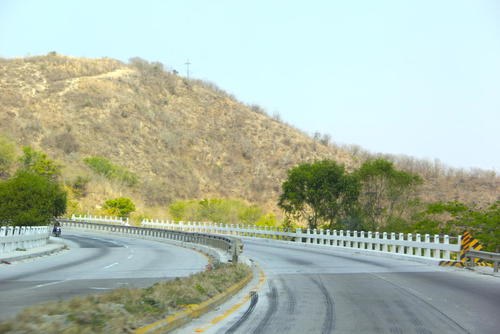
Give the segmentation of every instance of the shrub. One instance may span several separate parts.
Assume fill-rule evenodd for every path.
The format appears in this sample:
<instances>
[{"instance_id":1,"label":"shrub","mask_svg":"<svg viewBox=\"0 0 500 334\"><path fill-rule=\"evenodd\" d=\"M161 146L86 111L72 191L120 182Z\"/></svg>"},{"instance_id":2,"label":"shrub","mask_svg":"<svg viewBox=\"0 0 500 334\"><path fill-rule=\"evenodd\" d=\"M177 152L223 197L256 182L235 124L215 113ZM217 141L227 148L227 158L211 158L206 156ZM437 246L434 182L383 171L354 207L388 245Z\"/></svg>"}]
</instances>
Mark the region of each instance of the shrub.
<instances>
[{"instance_id":1,"label":"shrub","mask_svg":"<svg viewBox=\"0 0 500 334\"><path fill-rule=\"evenodd\" d=\"M13 178L0 183L0 225L43 225L48 224L50 219L61 215L66 212L66 206L67 194L62 189L59 184L41 175L21 171Z\"/></svg>"},{"instance_id":2,"label":"shrub","mask_svg":"<svg viewBox=\"0 0 500 334\"><path fill-rule=\"evenodd\" d=\"M135 186L139 180L138 176L134 173L118 165L111 163L108 159L101 157L90 157L83 160L86 165L96 173L105 177L111 180L114 179L130 187Z\"/></svg>"},{"instance_id":3,"label":"shrub","mask_svg":"<svg viewBox=\"0 0 500 334\"><path fill-rule=\"evenodd\" d=\"M123 217L128 217L130 213L136 210L136 208L134 204L130 198L120 197L119 198L108 200L105 203L103 207L108 213L108 214Z\"/></svg>"},{"instance_id":4,"label":"shrub","mask_svg":"<svg viewBox=\"0 0 500 334\"><path fill-rule=\"evenodd\" d=\"M228 224L237 224L241 223L248 224L255 224L264 214L263 210L257 206L253 205L247 205L244 201L235 199L205 199L200 201L192 200L177 201L171 204L168 208L170 216L175 220L194 221L210 221Z\"/></svg>"}]
</instances>

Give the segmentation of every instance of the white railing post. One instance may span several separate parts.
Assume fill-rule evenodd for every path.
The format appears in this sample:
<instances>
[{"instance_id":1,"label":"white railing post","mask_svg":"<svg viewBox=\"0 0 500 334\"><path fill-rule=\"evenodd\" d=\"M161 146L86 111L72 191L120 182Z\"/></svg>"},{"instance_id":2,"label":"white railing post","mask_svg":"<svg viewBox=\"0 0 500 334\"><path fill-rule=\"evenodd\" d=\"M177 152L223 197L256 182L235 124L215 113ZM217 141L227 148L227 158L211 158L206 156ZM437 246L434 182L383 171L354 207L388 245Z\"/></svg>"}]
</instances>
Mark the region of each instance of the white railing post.
<instances>
[{"instance_id":1,"label":"white railing post","mask_svg":"<svg viewBox=\"0 0 500 334\"><path fill-rule=\"evenodd\" d=\"M429 234L425 234L424 239L425 246L424 253L424 257L431 257L430 242L430 236Z\"/></svg>"},{"instance_id":2,"label":"white railing post","mask_svg":"<svg viewBox=\"0 0 500 334\"><path fill-rule=\"evenodd\" d=\"M450 252L449 250L445 250L444 253L444 257L442 257L446 260L449 260L450 258ZM449 235L444 235L444 243L445 245L449 245Z\"/></svg>"},{"instance_id":3,"label":"white railing post","mask_svg":"<svg viewBox=\"0 0 500 334\"><path fill-rule=\"evenodd\" d=\"M388 242L387 233L388 232L383 232L382 247L382 251L385 252L389 252Z\"/></svg>"},{"instance_id":4,"label":"white railing post","mask_svg":"<svg viewBox=\"0 0 500 334\"><path fill-rule=\"evenodd\" d=\"M436 259L440 259L441 257L441 252L438 245L434 249L434 256L432 256ZM434 234L434 244L440 244L440 236L436 234L435 236Z\"/></svg>"},{"instance_id":5,"label":"white railing post","mask_svg":"<svg viewBox=\"0 0 500 334\"><path fill-rule=\"evenodd\" d=\"M398 247L398 253L401 254L405 254L405 247L402 242L403 240L404 242L404 233L399 233L398 241L400 242L399 246Z\"/></svg>"}]
</instances>

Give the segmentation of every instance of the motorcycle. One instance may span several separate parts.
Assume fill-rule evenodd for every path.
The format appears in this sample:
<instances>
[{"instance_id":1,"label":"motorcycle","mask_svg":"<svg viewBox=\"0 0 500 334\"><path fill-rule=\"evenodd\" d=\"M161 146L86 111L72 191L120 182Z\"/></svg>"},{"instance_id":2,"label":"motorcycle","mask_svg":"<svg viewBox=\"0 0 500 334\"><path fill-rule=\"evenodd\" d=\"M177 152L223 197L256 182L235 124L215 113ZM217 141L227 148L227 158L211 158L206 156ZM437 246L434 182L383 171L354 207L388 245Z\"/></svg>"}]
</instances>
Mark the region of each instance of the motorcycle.
<instances>
[{"instance_id":1,"label":"motorcycle","mask_svg":"<svg viewBox=\"0 0 500 334\"><path fill-rule=\"evenodd\" d=\"M60 237L61 233L61 228L59 226L55 226L57 227L54 227L53 231L53 235L56 237Z\"/></svg>"}]
</instances>

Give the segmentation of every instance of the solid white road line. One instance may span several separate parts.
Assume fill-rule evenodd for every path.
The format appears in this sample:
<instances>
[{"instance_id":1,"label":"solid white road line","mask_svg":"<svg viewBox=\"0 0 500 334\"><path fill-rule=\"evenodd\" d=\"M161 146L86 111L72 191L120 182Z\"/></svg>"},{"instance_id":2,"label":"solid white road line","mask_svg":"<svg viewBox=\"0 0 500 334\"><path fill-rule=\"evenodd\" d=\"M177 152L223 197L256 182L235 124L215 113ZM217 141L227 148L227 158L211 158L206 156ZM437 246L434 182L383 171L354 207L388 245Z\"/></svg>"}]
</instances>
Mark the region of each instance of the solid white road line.
<instances>
[{"instance_id":1,"label":"solid white road line","mask_svg":"<svg viewBox=\"0 0 500 334\"><path fill-rule=\"evenodd\" d=\"M68 281L67 280L63 280L61 281L52 282L38 285L37 285L33 287L32 287L28 289L32 289L48 286L58 284L64 282Z\"/></svg>"},{"instance_id":2,"label":"solid white road line","mask_svg":"<svg viewBox=\"0 0 500 334\"><path fill-rule=\"evenodd\" d=\"M107 266L103 267L103 269L107 269L112 267L120 263L116 262L114 263L113 263Z\"/></svg>"}]
</instances>

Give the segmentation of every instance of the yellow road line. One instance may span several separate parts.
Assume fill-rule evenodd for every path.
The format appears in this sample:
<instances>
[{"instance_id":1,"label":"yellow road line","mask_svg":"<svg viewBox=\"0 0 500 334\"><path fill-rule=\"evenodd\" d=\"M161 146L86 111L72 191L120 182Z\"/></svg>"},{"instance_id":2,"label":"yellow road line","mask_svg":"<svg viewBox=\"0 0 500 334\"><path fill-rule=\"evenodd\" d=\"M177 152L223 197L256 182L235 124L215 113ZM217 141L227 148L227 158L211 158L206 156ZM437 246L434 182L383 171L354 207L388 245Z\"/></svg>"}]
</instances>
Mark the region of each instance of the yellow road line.
<instances>
[{"instance_id":1,"label":"yellow road line","mask_svg":"<svg viewBox=\"0 0 500 334\"><path fill-rule=\"evenodd\" d=\"M251 294L248 294L243 297L241 301L233 306L222 314L212 319L210 323L198 328L193 332L197 333L201 333L212 327L232 314L236 311L247 302L251 298ZM258 292L267 279L263 270L260 268L259 275L259 280L255 287L251 291Z\"/></svg>"}]
</instances>

